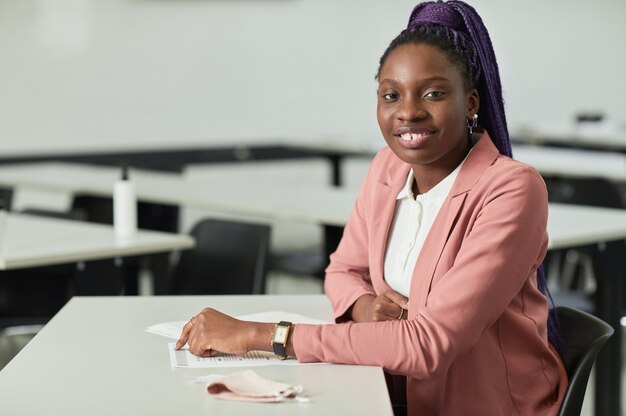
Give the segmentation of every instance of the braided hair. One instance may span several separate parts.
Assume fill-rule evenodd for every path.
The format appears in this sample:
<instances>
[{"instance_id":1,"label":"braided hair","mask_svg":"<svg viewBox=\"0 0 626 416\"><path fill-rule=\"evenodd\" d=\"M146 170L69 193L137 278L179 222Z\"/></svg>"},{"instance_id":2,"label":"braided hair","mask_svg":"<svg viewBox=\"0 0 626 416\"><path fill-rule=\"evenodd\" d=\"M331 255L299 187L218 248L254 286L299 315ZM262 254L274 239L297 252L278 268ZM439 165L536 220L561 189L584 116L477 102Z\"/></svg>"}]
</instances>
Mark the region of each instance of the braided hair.
<instances>
[{"instance_id":1,"label":"braided hair","mask_svg":"<svg viewBox=\"0 0 626 416\"><path fill-rule=\"evenodd\" d=\"M401 45L410 44L426 44L437 48L446 54L451 63L457 67L462 77L467 90L476 89L480 98L478 118L501 155L512 157L511 145L507 125L499 71L490 36L481 18L473 7L460 0L452 0L445 2L440 0L421 3L416 6L411 13L407 27L392 41L381 57L376 79L379 79L381 69L391 52ZM558 322L555 310L550 308L547 325L549 342L559 350L561 350ZM543 265L537 269L537 287L549 299L550 305L555 306L547 286Z\"/></svg>"}]
</instances>

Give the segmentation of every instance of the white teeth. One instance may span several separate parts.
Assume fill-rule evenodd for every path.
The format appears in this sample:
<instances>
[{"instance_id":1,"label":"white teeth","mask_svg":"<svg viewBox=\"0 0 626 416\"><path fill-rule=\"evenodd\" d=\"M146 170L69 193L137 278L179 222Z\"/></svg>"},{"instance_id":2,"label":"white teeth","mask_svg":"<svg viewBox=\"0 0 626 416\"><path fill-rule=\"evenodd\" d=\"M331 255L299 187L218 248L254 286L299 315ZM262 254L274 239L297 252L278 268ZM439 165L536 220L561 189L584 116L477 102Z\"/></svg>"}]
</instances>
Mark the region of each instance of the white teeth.
<instances>
[{"instance_id":1,"label":"white teeth","mask_svg":"<svg viewBox=\"0 0 626 416\"><path fill-rule=\"evenodd\" d=\"M399 136L404 140L407 141L411 141L420 139L426 136L428 134L424 133L415 133L405 132L407 133L403 133Z\"/></svg>"}]
</instances>

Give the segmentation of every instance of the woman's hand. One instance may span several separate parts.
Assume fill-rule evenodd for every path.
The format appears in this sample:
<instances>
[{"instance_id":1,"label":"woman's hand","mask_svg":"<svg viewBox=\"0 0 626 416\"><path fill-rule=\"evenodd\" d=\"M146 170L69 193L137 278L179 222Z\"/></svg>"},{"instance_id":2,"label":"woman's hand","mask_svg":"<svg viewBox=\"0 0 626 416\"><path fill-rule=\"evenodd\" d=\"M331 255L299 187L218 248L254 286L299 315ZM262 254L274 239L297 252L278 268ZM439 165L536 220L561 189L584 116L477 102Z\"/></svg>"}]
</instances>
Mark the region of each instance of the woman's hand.
<instances>
[{"instance_id":1,"label":"woman's hand","mask_svg":"<svg viewBox=\"0 0 626 416\"><path fill-rule=\"evenodd\" d=\"M259 324L238 320L213 309L205 308L197 315L193 317L184 327L179 339L176 344L176 350L181 349L187 342L189 346L189 351L195 355L207 357L218 353L243 354L253 349L255 343L258 336ZM268 343L272 332L267 335Z\"/></svg>"},{"instance_id":2,"label":"woman's hand","mask_svg":"<svg viewBox=\"0 0 626 416\"><path fill-rule=\"evenodd\" d=\"M392 320L406 319L408 307L408 298L395 291L391 290L377 296L369 295L364 295L358 298L354 304L352 310L352 319L358 322L372 322Z\"/></svg>"}]
</instances>

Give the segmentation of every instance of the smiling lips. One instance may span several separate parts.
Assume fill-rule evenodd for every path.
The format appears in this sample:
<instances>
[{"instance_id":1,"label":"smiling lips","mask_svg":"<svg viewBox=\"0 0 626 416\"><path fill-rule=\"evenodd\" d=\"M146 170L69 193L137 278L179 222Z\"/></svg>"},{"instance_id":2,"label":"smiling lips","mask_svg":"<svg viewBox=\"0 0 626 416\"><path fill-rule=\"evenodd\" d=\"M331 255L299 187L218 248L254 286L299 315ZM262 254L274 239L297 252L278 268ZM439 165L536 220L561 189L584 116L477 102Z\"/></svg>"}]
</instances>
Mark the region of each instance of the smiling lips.
<instances>
[{"instance_id":1,"label":"smiling lips","mask_svg":"<svg viewBox=\"0 0 626 416\"><path fill-rule=\"evenodd\" d=\"M397 139L400 145L410 149L414 149L420 147L426 140L430 136L435 132L428 129L418 128L402 127L394 130L393 134Z\"/></svg>"}]
</instances>

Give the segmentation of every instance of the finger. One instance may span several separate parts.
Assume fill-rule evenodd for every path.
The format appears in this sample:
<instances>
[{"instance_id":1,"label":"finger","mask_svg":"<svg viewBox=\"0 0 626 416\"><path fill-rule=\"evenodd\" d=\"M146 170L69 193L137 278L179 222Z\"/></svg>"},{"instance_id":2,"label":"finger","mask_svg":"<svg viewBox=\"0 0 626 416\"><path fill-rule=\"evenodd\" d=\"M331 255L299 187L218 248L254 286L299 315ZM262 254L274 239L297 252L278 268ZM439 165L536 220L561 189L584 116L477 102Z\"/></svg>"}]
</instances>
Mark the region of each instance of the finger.
<instances>
[{"instance_id":1,"label":"finger","mask_svg":"<svg viewBox=\"0 0 626 416\"><path fill-rule=\"evenodd\" d=\"M389 291L384 294L385 296L386 297L399 306L403 309L408 309L408 298L401 294L395 291Z\"/></svg>"},{"instance_id":2,"label":"finger","mask_svg":"<svg viewBox=\"0 0 626 416\"><path fill-rule=\"evenodd\" d=\"M395 303L390 302L383 307L382 307L374 314L373 321L382 321L395 320L399 314L398 307Z\"/></svg>"},{"instance_id":3,"label":"finger","mask_svg":"<svg viewBox=\"0 0 626 416\"><path fill-rule=\"evenodd\" d=\"M396 305L396 307L388 312L387 315L388 320L399 320L405 318L406 312L405 308L401 308Z\"/></svg>"},{"instance_id":4,"label":"finger","mask_svg":"<svg viewBox=\"0 0 626 416\"><path fill-rule=\"evenodd\" d=\"M201 341L197 340L199 341L193 343L193 346L190 346L190 352L191 352L195 355L201 357L210 357L215 355L219 353L219 352L213 349L210 345L204 344Z\"/></svg>"},{"instance_id":5,"label":"finger","mask_svg":"<svg viewBox=\"0 0 626 416\"><path fill-rule=\"evenodd\" d=\"M183 329L179 338L176 344L176 349L178 350L182 348L187 342L189 338L191 330L192 330L193 326L190 322L187 322L183 328Z\"/></svg>"},{"instance_id":6,"label":"finger","mask_svg":"<svg viewBox=\"0 0 626 416\"><path fill-rule=\"evenodd\" d=\"M202 357L213 357L219 354L219 352L215 350L211 349L207 349L198 354L198 355Z\"/></svg>"},{"instance_id":7,"label":"finger","mask_svg":"<svg viewBox=\"0 0 626 416\"><path fill-rule=\"evenodd\" d=\"M388 298L384 297L385 300L378 305L377 318L378 321L397 320L400 314L403 309L397 304L393 302Z\"/></svg>"},{"instance_id":8,"label":"finger","mask_svg":"<svg viewBox=\"0 0 626 416\"><path fill-rule=\"evenodd\" d=\"M190 352L195 355L200 356L206 351L202 346L203 345L199 342L195 342L195 340L190 340L189 345L189 352Z\"/></svg>"}]
</instances>

